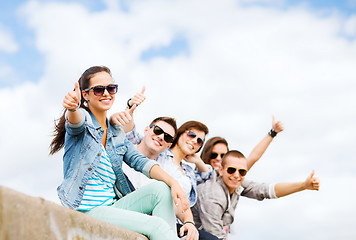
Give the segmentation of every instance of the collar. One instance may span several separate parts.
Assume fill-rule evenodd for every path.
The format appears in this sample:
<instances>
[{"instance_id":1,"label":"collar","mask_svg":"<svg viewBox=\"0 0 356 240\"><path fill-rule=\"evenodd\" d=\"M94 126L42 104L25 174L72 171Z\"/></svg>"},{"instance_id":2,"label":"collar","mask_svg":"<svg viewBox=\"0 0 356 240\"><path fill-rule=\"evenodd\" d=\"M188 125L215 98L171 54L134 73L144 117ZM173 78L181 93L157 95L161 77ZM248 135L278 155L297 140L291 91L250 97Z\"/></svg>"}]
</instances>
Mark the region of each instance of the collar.
<instances>
[{"instance_id":1,"label":"collar","mask_svg":"<svg viewBox=\"0 0 356 240\"><path fill-rule=\"evenodd\" d=\"M90 110L88 110L89 116L90 114L91 122L92 124L95 129L95 130L100 131L102 129L100 124L98 122L93 114ZM113 129L115 129L109 122L107 118L106 117L106 122L108 129L107 133L109 138L110 135L117 136L117 134L115 130Z\"/></svg>"},{"instance_id":2,"label":"collar","mask_svg":"<svg viewBox=\"0 0 356 240\"><path fill-rule=\"evenodd\" d=\"M92 121L92 123L95 129L97 130L101 129L101 126L100 125L93 114L89 109L88 111Z\"/></svg>"}]
</instances>

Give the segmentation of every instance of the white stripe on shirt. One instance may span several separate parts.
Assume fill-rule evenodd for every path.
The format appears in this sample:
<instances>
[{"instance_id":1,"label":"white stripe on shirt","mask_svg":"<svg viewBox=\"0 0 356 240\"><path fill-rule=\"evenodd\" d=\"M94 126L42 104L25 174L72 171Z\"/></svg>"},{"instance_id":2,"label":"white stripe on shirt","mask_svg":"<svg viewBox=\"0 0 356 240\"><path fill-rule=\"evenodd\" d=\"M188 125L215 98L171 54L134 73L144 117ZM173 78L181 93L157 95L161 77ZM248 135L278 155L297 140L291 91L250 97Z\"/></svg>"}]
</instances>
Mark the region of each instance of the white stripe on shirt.
<instances>
[{"instance_id":1,"label":"white stripe on shirt","mask_svg":"<svg viewBox=\"0 0 356 240\"><path fill-rule=\"evenodd\" d=\"M98 206L107 205L112 204L115 194L113 188L116 178L115 174L112 168L112 165L105 149L102 144L102 152L99 164L92 174L87 183L85 189L84 193L83 198L78 209L79 210L90 210Z\"/></svg>"}]
</instances>

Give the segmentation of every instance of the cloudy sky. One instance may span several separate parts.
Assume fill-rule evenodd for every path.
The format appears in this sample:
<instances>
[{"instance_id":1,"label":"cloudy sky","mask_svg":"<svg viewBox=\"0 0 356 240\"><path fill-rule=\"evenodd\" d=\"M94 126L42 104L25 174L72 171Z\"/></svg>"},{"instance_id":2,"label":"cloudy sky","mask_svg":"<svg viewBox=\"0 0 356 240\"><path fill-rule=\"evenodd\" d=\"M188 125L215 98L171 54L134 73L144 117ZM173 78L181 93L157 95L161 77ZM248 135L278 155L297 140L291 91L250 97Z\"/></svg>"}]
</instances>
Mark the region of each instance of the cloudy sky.
<instances>
[{"instance_id":1,"label":"cloudy sky","mask_svg":"<svg viewBox=\"0 0 356 240\"><path fill-rule=\"evenodd\" d=\"M140 131L154 118L160 116L174 116L180 125L188 120L199 120L210 128L210 136L223 136L229 141L231 149L239 149L247 155L271 127L272 114L284 122L285 131L277 136L264 156L247 175L249 179L268 182L303 181L314 168L321 181L320 192L306 191L275 200L257 201L243 198L239 203L232 231L232 239L356 239L356 211L354 190L356 183L356 0L234 0L219 1L203 0L147 0L143 1L107 0L23 1L3 1L0 5L0 125L0 149L1 153L0 184L32 196L39 196L59 204L56 189L62 179L62 152L48 156L54 120L62 114L62 99L85 69L93 65L105 65L112 69L114 79L119 85L118 97L112 112L122 110L128 99L145 85L147 100L135 113L137 127Z\"/></svg>"}]
</instances>

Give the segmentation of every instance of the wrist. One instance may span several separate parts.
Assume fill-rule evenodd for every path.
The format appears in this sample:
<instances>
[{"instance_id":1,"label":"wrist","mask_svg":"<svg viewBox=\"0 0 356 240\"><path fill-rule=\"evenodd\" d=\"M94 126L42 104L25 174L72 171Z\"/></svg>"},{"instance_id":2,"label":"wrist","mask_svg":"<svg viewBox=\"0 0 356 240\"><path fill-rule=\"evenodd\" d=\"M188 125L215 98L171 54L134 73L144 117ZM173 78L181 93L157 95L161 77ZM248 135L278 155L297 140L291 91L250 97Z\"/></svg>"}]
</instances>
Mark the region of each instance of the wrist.
<instances>
[{"instance_id":1,"label":"wrist","mask_svg":"<svg viewBox=\"0 0 356 240\"><path fill-rule=\"evenodd\" d=\"M192 221L185 221L183 224L183 225L188 224L193 224L191 225L195 226L195 223Z\"/></svg>"},{"instance_id":2,"label":"wrist","mask_svg":"<svg viewBox=\"0 0 356 240\"><path fill-rule=\"evenodd\" d=\"M73 112L77 111L79 109L79 105L74 109L67 109L68 111Z\"/></svg>"},{"instance_id":3,"label":"wrist","mask_svg":"<svg viewBox=\"0 0 356 240\"><path fill-rule=\"evenodd\" d=\"M173 178L169 175L169 176L165 181L165 182L171 189L175 187L175 186L179 186L179 183Z\"/></svg>"},{"instance_id":4,"label":"wrist","mask_svg":"<svg viewBox=\"0 0 356 240\"><path fill-rule=\"evenodd\" d=\"M301 182L301 188L300 186L299 191L307 190L309 185L308 182Z\"/></svg>"},{"instance_id":5,"label":"wrist","mask_svg":"<svg viewBox=\"0 0 356 240\"><path fill-rule=\"evenodd\" d=\"M268 136L269 134L273 139L277 134L277 133L273 128L268 132Z\"/></svg>"},{"instance_id":6,"label":"wrist","mask_svg":"<svg viewBox=\"0 0 356 240\"><path fill-rule=\"evenodd\" d=\"M128 98L127 105L128 109L131 109L132 105L130 105L130 101L133 99L131 97L129 100Z\"/></svg>"}]
</instances>

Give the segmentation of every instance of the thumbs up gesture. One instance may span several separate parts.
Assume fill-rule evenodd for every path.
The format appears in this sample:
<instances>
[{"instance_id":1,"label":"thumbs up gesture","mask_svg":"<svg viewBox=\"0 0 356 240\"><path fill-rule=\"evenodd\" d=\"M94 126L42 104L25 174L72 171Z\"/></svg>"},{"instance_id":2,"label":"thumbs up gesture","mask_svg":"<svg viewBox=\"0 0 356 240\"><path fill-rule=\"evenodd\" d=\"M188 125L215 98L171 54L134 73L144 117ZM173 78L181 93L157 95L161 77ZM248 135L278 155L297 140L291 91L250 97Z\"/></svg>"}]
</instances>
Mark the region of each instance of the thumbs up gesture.
<instances>
[{"instance_id":1,"label":"thumbs up gesture","mask_svg":"<svg viewBox=\"0 0 356 240\"><path fill-rule=\"evenodd\" d=\"M133 119L132 115L137 106L135 105L134 105L129 109L128 109L125 111L114 113L110 118L110 123L112 124L117 125L122 127L131 123Z\"/></svg>"},{"instance_id":2,"label":"thumbs up gesture","mask_svg":"<svg viewBox=\"0 0 356 240\"><path fill-rule=\"evenodd\" d=\"M134 96L134 97L129 100L128 105L131 106L135 105L135 103L138 107L146 98L144 94L145 92L145 88L146 90L145 86L143 86L141 92L137 92Z\"/></svg>"},{"instance_id":3,"label":"thumbs up gesture","mask_svg":"<svg viewBox=\"0 0 356 240\"><path fill-rule=\"evenodd\" d=\"M307 178L304 183L305 189L314 190L319 190L320 182L319 178L318 177L314 177L315 171L313 170L312 172Z\"/></svg>"},{"instance_id":4,"label":"thumbs up gesture","mask_svg":"<svg viewBox=\"0 0 356 240\"><path fill-rule=\"evenodd\" d=\"M275 117L273 114L272 119L272 127L276 133L278 133L284 130L284 127L282 122L281 121L277 121L276 122Z\"/></svg>"},{"instance_id":5,"label":"thumbs up gesture","mask_svg":"<svg viewBox=\"0 0 356 240\"><path fill-rule=\"evenodd\" d=\"M78 109L80 105L81 99L81 93L80 86L78 82L75 82L75 88L73 91L69 92L68 92L63 101L63 107L69 110L70 111L74 111Z\"/></svg>"},{"instance_id":6,"label":"thumbs up gesture","mask_svg":"<svg viewBox=\"0 0 356 240\"><path fill-rule=\"evenodd\" d=\"M139 105L147 98L144 96L145 90L145 86L143 86L141 92L136 93L133 98L131 98L128 102L128 107L129 107L126 111L114 113L110 118L110 124L115 125L117 125L123 128L126 133L132 130L134 127L133 113L137 107Z\"/></svg>"}]
</instances>

